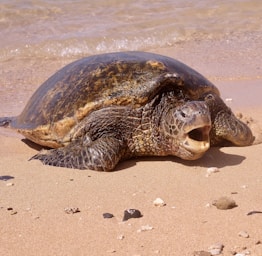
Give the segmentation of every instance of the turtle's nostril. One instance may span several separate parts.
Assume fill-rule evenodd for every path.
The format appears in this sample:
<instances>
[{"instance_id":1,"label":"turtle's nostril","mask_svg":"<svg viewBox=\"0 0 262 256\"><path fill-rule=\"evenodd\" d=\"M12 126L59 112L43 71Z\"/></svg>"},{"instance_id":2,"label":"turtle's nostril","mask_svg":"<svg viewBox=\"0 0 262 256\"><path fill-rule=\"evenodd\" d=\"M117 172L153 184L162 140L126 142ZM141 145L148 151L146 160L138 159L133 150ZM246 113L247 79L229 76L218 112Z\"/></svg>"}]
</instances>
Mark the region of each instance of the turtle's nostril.
<instances>
[{"instance_id":1,"label":"turtle's nostril","mask_svg":"<svg viewBox=\"0 0 262 256\"><path fill-rule=\"evenodd\" d=\"M185 118L189 117L192 111L192 109L187 106L183 106L179 111L179 115L183 118Z\"/></svg>"},{"instance_id":2,"label":"turtle's nostril","mask_svg":"<svg viewBox=\"0 0 262 256\"><path fill-rule=\"evenodd\" d=\"M206 100L214 100L214 96L212 94L208 94L206 97Z\"/></svg>"},{"instance_id":3,"label":"turtle's nostril","mask_svg":"<svg viewBox=\"0 0 262 256\"><path fill-rule=\"evenodd\" d=\"M186 115L182 110L181 113L180 113L183 118L187 117L186 116Z\"/></svg>"}]
</instances>

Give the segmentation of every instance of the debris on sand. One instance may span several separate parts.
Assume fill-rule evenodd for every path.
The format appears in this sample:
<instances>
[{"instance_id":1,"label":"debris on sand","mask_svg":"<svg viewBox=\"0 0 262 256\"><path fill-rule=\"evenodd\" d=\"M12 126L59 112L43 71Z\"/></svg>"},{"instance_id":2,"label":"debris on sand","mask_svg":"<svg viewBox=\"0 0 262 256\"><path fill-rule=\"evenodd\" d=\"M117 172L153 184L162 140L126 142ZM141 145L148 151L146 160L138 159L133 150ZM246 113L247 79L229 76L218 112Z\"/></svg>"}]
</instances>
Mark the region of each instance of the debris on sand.
<instances>
[{"instance_id":1,"label":"debris on sand","mask_svg":"<svg viewBox=\"0 0 262 256\"><path fill-rule=\"evenodd\" d=\"M153 227L149 225L144 225L146 226L143 226L139 229L137 231L138 233L146 231L149 231L153 229Z\"/></svg>"},{"instance_id":2,"label":"debris on sand","mask_svg":"<svg viewBox=\"0 0 262 256\"><path fill-rule=\"evenodd\" d=\"M245 238L249 238L249 234L245 231L240 231L238 234L238 236Z\"/></svg>"},{"instance_id":3,"label":"debris on sand","mask_svg":"<svg viewBox=\"0 0 262 256\"><path fill-rule=\"evenodd\" d=\"M212 203L213 205L217 207L217 209L224 210L232 209L233 208L237 207L237 206L236 202L232 199L227 197L222 197L217 200L214 200Z\"/></svg>"},{"instance_id":4,"label":"debris on sand","mask_svg":"<svg viewBox=\"0 0 262 256\"><path fill-rule=\"evenodd\" d=\"M73 214L78 213L80 212L79 208L75 207L68 207L64 209L65 213L69 214Z\"/></svg>"},{"instance_id":5,"label":"debris on sand","mask_svg":"<svg viewBox=\"0 0 262 256\"><path fill-rule=\"evenodd\" d=\"M209 251L211 255L218 255L222 253L224 246L223 244L219 243L212 245L208 248L208 253Z\"/></svg>"},{"instance_id":6,"label":"debris on sand","mask_svg":"<svg viewBox=\"0 0 262 256\"><path fill-rule=\"evenodd\" d=\"M206 177L209 177L211 174L216 173L220 171L219 168L215 167L209 167L207 170Z\"/></svg>"},{"instance_id":7,"label":"debris on sand","mask_svg":"<svg viewBox=\"0 0 262 256\"><path fill-rule=\"evenodd\" d=\"M138 218L142 217L142 215L140 211L136 209L128 209L124 211L124 214L123 221L126 221L131 218Z\"/></svg>"},{"instance_id":8,"label":"debris on sand","mask_svg":"<svg viewBox=\"0 0 262 256\"><path fill-rule=\"evenodd\" d=\"M5 184L7 185L5 186L9 187L14 186L14 183L10 182Z\"/></svg>"},{"instance_id":9,"label":"debris on sand","mask_svg":"<svg viewBox=\"0 0 262 256\"><path fill-rule=\"evenodd\" d=\"M7 209L10 213L10 215L14 215L18 213L18 212L13 209L12 207L8 207Z\"/></svg>"},{"instance_id":10,"label":"debris on sand","mask_svg":"<svg viewBox=\"0 0 262 256\"><path fill-rule=\"evenodd\" d=\"M109 213L103 213L103 217L106 218L113 218L115 216L113 214Z\"/></svg>"},{"instance_id":11,"label":"debris on sand","mask_svg":"<svg viewBox=\"0 0 262 256\"><path fill-rule=\"evenodd\" d=\"M261 214L262 212L262 211L251 211L247 213L248 216L251 215L257 214Z\"/></svg>"},{"instance_id":12,"label":"debris on sand","mask_svg":"<svg viewBox=\"0 0 262 256\"><path fill-rule=\"evenodd\" d=\"M165 206L167 204L164 202L165 201L160 198L156 198L153 202L154 206L161 207Z\"/></svg>"}]
</instances>

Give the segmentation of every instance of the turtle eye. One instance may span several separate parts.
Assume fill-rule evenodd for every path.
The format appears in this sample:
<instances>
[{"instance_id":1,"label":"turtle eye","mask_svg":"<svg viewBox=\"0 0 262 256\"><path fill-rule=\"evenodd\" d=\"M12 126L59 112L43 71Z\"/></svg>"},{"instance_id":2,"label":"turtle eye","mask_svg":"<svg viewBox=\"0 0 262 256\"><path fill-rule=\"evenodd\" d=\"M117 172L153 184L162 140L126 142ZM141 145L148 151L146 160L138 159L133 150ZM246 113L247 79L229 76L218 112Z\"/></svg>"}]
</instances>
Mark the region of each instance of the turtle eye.
<instances>
[{"instance_id":1,"label":"turtle eye","mask_svg":"<svg viewBox=\"0 0 262 256\"><path fill-rule=\"evenodd\" d=\"M205 100L214 100L215 99L213 94L208 94L205 98Z\"/></svg>"}]
</instances>

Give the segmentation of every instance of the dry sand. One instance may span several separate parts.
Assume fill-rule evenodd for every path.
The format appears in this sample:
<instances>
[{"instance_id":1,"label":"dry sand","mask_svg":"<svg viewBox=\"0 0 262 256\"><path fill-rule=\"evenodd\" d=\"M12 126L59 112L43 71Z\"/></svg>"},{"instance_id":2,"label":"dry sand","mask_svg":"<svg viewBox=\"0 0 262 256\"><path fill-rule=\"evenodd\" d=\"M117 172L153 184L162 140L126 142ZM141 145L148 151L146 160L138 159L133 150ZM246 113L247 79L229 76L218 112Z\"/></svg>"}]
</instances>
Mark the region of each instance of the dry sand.
<instances>
[{"instance_id":1,"label":"dry sand","mask_svg":"<svg viewBox=\"0 0 262 256\"><path fill-rule=\"evenodd\" d=\"M87 170L83 171L45 166L38 161L26 161L38 151L24 141L21 136L2 128L0 132L0 255L169 255L182 256L193 255L195 251L207 251L210 246L219 243L224 245L222 255L231 255L235 252L249 251L251 255L262 256L262 213L247 215L250 211L262 211L262 169L261 160L262 144L246 147L211 148L202 159L190 162L180 160L174 157L153 157L130 160L120 163L115 172L101 173ZM223 97L235 112L240 111L243 115L254 119L252 126L259 139L261 132L262 114L261 91L261 50L258 55L255 47L246 53L244 45L242 50L224 53L227 46L222 43L205 42L200 44L178 46L154 51L176 57L200 71L219 87ZM0 115L17 115L33 91L32 84L36 87L57 69L65 64L60 62L29 60L11 60L1 65ZM238 206L229 210L218 210L211 202L225 195L235 200ZM124 210L131 208L139 209L144 217L122 221ZM167 204L162 207L153 206L153 201L160 196ZM208 167L219 167L219 172L206 176ZM73 214L64 213L65 208L79 208L80 212ZM104 219L102 215L105 211L114 214L113 219ZM238 235L243 230L249 234L248 239ZM149 230L141 231L142 226L148 226ZM199 253L195 255L208 255Z\"/></svg>"}]
</instances>

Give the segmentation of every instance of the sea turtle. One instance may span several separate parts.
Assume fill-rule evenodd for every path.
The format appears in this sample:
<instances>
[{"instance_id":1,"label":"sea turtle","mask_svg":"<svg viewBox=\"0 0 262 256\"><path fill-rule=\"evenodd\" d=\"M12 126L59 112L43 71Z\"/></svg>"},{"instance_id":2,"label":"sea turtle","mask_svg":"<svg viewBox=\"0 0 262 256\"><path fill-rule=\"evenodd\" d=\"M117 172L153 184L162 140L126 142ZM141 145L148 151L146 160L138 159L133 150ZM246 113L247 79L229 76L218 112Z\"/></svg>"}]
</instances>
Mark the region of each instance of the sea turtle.
<instances>
[{"instance_id":1,"label":"sea turtle","mask_svg":"<svg viewBox=\"0 0 262 256\"><path fill-rule=\"evenodd\" d=\"M251 145L254 139L251 130L242 122L236 118L232 112L221 99L218 89L199 73L182 63L169 57L145 52L122 52L96 55L78 60L64 67L43 83L33 95L20 115L16 117L6 117L0 118L0 125L13 128L30 140L36 143L53 149L41 151L31 159L40 159L44 164L63 167L109 171L114 169L120 160L136 156L149 155L155 155L159 156L172 155L191 160L201 157L211 145L223 144L226 140L237 146Z\"/></svg>"}]
</instances>

